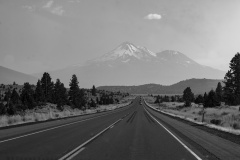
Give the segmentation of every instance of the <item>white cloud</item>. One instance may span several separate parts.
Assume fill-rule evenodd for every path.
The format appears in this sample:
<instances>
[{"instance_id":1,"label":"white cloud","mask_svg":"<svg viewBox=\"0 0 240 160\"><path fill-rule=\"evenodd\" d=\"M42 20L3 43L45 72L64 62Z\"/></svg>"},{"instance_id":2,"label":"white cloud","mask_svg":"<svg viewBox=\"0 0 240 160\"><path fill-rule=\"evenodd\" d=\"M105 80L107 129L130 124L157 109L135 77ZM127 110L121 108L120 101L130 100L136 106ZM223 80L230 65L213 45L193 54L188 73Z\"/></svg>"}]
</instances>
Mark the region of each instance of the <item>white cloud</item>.
<instances>
[{"instance_id":1,"label":"white cloud","mask_svg":"<svg viewBox=\"0 0 240 160\"><path fill-rule=\"evenodd\" d=\"M31 6L25 5L26 6L21 6L24 8L32 12L33 10L34 12L36 7L35 6Z\"/></svg>"},{"instance_id":2,"label":"white cloud","mask_svg":"<svg viewBox=\"0 0 240 160\"><path fill-rule=\"evenodd\" d=\"M54 5L54 1L52 0L49 1L42 7L47 10L53 14L60 16L62 16L65 12L65 11L62 6L58 6Z\"/></svg>"},{"instance_id":3,"label":"white cloud","mask_svg":"<svg viewBox=\"0 0 240 160\"><path fill-rule=\"evenodd\" d=\"M54 2L55 1L51 0L47 2L43 7L44 8L51 8Z\"/></svg>"},{"instance_id":4,"label":"white cloud","mask_svg":"<svg viewBox=\"0 0 240 160\"><path fill-rule=\"evenodd\" d=\"M61 16L64 14L65 10L64 11L62 6L58 6L56 7L51 10L51 13Z\"/></svg>"},{"instance_id":5,"label":"white cloud","mask_svg":"<svg viewBox=\"0 0 240 160\"><path fill-rule=\"evenodd\" d=\"M153 20L159 20L163 17L159 14L148 14L148 15L144 17L144 19Z\"/></svg>"}]
</instances>

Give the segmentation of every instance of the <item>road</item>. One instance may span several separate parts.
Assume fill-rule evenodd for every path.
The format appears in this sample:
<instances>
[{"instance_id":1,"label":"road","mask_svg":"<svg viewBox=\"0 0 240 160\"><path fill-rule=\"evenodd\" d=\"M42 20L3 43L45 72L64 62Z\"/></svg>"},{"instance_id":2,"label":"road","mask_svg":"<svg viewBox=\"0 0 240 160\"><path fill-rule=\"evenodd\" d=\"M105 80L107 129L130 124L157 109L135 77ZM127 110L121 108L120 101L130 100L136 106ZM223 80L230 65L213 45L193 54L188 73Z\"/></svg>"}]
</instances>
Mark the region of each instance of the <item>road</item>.
<instances>
[{"instance_id":1,"label":"road","mask_svg":"<svg viewBox=\"0 0 240 160\"><path fill-rule=\"evenodd\" d=\"M192 143L189 143L188 139L181 136L182 133L178 133L167 126L159 120L159 113L155 113L145 105L139 97L134 100L132 104L127 107L106 113L84 116L77 118L49 123L44 125L42 124L37 125L13 128L4 130L0 130L0 159L7 159L11 160L24 159L45 159L43 160L57 159L61 160L68 159L96 160L100 159L107 160L143 160L169 159L173 160L216 159L220 159L213 156L209 153ZM190 130L196 131L191 128ZM238 148L235 147L237 152Z\"/></svg>"}]
</instances>

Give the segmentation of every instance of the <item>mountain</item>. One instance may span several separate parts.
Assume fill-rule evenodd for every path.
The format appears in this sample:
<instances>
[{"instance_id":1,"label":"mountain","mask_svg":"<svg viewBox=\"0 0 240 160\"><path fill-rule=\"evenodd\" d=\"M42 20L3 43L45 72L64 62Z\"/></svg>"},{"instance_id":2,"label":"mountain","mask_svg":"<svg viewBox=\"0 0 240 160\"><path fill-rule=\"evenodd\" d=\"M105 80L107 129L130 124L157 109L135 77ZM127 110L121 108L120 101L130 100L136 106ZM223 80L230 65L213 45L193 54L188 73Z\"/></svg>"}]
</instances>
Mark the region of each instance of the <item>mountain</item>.
<instances>
[{"instance_id":1,"label":"mountain","mask_svg":"<svg viewBox=\"0 0 240 160\"><path fill-rule=\"evenodd\" d=\"M102 90L113 91L117 92L118 91L123 92L127 92L133 94L182 94L185 88L190 87L193 93L196 94L204 94L206 91L207 93L212 89L216 89L218 82L222 82L223 80L202 79L188 79L190 80L185 80L169 86L165 86L157 84L148 84L136 86L103 86L97 87L97 89Z\"/></svg>"},{"instance_id":2,"label":"mountain","mask_svg":"<svg viewBox=\"0 0 240 160\"><path fill-rule=\"evenodd\" d=\"M19 72L13 70L0 66L0 84L13 84L13 82L15 82L20 85L26 83L24 82L29 82L31 84L36 84L37 82L37 78L33 76Z\"/></svg>"},{"instance_id":3,"label":"mountain","mask_svg":"<svg viewBox=\"0 0 240 160\"><path fill-rule=\"evenodd\" d=\"M60 78L60 80L68 86L72 74L76 74L79 80L80 87L90 87L93 85L97 86L110 85L138 85L152 83L168 85L178 82L185 79L198 78L219 79L223 79L225 72L205 66L199 64L178 51L168 50L157 53L155 53L144 47L137 46L129 42L124 42L113 50L105 54L100 57L87 61L84 65L77 65L69 67L56 71L50 73L53 79Z\"/></svg>"}]
</instances>

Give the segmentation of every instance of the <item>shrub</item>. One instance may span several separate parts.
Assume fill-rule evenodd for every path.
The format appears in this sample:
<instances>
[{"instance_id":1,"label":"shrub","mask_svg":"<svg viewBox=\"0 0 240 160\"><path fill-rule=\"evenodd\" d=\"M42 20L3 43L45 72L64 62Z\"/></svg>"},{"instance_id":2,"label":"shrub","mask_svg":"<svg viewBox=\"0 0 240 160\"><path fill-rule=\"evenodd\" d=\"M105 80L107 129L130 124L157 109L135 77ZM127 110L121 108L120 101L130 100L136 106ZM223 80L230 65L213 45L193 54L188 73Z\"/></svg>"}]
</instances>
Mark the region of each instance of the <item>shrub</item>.
<instances>
[{"instance_id":1,"label":"shrub","mask_svg":"<svg viewBox=\"0 0 240 160\"><path fill-rule=\"evenodd\" d=\"M234 122L232 126L233 129L240 129L240 124L236 122Z\"/></svg>"},{"instance_id":2,"label":"shrub","mask_svg":"<svg viewBox=\"0 0 240 160\"><path fill-rule=\"evenodd\" d=\"M221 121L221 120L216 119L212 119L211 121L210 119L210 123L217 125L220 125Z\"/></svg>"},{"instance_id":3,"label":"shrub","mask_svg":"<svg viewBox=\"0 0 240 160\"><path fill-rule=\"evenodd\" d=\"M222 112L221 115L224 116L230 114L227 112Z\"/></svg>"}]
</instances>

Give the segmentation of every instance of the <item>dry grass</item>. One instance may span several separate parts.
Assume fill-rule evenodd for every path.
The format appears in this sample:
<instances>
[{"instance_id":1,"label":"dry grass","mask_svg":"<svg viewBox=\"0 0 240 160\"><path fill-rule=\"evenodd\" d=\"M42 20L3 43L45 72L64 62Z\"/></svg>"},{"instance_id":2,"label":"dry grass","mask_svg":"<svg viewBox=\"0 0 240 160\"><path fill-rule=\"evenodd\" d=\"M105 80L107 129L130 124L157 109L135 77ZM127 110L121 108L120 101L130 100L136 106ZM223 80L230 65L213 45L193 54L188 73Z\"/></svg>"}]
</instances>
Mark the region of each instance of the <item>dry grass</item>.
<instances>
[{"instance_id":1,"label":"dry grass","mask_svg":"<svg viewBox=\"0 0 240 160\"><path fill-rule=\"evenodd\" d=\"M127 97L125 100L124 98L120 104L108 105L102 105L97 108L88 109L83 111L78 109L71 109L71 107L69 106L64 106L64 110L62 111L60 111L57 109L55 104L51 104L49 103L45 106L38 106L36 109L32 110L27 110L24 114L20 115L7 116L7 115L0 116L0 127L1 127L20 124L25 123L35 122L40 121L44 121L52 119L56 119L61 118L74 116L79 115L90 114L103 111L113 110L117 108L123 107L129 104L131 99L132 98Z\"/></svg>"},{"instance_id":2,"label":"dry grass","mask_svg":"<svg viewBox=\"0 0 240 160\"><path fill-rule=\"evenodd\" d=\"M213 108L209 108L205 109L204 122L205 123L213 128L216 128L227 131L232 130L239 130L239 134L240 132L240 113L239 108L240 106L220 106L222 107ZM165 102L160 104L152 104L150 103L154 100L151 100L152 97L149 98L145 100L153 107L162 111L173 114L197 123L202 121L202 105L198 105L193 103L191 107L186 107L182 108L177 106L183 106L183 103L175 102ZM215 123L215 125L211 123L211 120L220 120L220 124L216 125Z\"/></svg>"}]
</instances>

